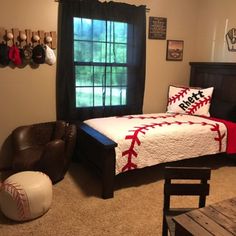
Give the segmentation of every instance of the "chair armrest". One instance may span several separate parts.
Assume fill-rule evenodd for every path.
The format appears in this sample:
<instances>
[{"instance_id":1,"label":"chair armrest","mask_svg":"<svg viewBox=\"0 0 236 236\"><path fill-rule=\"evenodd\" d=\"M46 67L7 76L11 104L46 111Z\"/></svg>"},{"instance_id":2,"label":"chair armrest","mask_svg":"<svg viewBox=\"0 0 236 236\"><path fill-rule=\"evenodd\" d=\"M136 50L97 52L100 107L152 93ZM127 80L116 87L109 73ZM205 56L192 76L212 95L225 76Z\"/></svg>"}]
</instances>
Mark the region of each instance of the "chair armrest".
<instances>
[{"instance_id":1,"label":"chair armrest","mask_svg":"<svg viewBox=\"0 0 236 236\"><path fill-rule=\"evenodd\" d=\"M32 146L31 128L31 126L22 126L20 127L19 127L14 130L13 130L12 134L13 148L15 152L17 152L25 149L31 146Z\"/></svg>"}]
</instances>

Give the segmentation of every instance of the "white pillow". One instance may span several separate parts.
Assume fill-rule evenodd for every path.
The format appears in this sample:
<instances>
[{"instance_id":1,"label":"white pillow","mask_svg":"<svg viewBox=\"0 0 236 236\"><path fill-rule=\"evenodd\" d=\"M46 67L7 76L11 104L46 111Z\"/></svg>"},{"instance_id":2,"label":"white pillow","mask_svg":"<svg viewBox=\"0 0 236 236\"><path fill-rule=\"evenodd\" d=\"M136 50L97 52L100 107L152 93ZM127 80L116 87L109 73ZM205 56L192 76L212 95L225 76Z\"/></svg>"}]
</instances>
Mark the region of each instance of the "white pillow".
<instances>
[{"instance_id":1,"label":"white pillow","mask_svg":"<svg viewBox=\"0 0 236 236\"><path fill-rule=\"evenodd\" d=\"M179 113L191 115L197 115L210 116L209 110L213 91L213 87L203 89L199 88L181 87L169 86L167 112L172 113Z\"/></svg>"}]
</instances>

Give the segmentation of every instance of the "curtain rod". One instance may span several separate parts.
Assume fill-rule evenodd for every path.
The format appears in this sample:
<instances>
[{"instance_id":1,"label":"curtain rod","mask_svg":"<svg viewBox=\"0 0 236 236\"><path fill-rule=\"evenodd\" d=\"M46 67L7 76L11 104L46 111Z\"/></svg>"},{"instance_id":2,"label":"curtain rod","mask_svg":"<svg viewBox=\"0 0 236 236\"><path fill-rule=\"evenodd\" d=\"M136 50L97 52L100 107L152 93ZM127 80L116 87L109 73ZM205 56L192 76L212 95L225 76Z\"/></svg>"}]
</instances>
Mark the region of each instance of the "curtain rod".
<instances>
[{"instance_id":1,"label":"curtain rod","mask_svg":"<svg viewBox=\"0 0 236 236\"><path fill-rule=\"evenodd\" d=\"M146 12L149 12L150 10L151 9L146 7ZM53 0L56 2L60 2L60 0Z\"/></svg>"}]
</instances>

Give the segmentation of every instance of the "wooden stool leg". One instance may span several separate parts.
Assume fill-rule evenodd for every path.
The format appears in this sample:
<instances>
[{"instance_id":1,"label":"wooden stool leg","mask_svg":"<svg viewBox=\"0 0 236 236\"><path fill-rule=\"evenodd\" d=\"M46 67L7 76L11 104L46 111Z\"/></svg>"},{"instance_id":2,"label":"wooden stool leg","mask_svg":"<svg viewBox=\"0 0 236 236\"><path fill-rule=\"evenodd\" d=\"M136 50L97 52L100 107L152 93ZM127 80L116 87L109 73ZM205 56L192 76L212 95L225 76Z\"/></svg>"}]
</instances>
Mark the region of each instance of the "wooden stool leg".
<instances>
[{"instance_id":1,"label":"wooden stool leg","mask_svg":"<svg viewBox=\"0 0 236 236\"><path fill-rule=\"evenodd\" d=\"M167 221L166 223L165 217L163 217L162 230L162 236L168 236Z\"/></svg>"}]
</instances>

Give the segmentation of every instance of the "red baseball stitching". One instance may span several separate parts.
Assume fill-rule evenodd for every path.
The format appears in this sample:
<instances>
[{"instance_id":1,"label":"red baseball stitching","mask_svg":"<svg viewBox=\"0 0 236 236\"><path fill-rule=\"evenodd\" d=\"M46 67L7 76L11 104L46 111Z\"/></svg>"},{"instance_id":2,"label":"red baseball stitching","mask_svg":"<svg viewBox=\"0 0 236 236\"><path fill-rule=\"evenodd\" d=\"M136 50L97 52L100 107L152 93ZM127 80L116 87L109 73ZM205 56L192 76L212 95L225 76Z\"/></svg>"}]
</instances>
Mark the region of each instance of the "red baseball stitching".
<instances>
[{"instance_id":1,"label":"red baseball stitching","mask_svg":"<svg viewBox=\"0 0 236 236\"><path fill-rule=\"evenodd\" d=\"M178 100L179 100L184 97L184 94L185 96L188 92L189 90L190 92L190 88L184 88L181 90L176 94L175 94L172 96L168 98L168 105L172 105L170 104L174 103Z\"/></svg>"},{"instance_id":2,"label":"red baseball stitching","mask_svg":"<svg viewBox=\"0 0 236 236\"><path fill-rule=\"evenodd\" d=\"M133 169L134 169L138 168L136 164L132 162L132 158L137 158L138 154L134 149L136 143L139 147L141 144L141 142L138 137L139 133L141 133L145 135L147 130L148 132L150 128L152 128L161 127L165 125L172 125L174 124L181 125L185 124L190 125L200 125L204 126L207 125L211 126L211 131L216 131L218 136L213 139L218 142L219 142L219 152L221 152L222 146L222 140L225 136L225 133L221 134L219 127L219 124L216 123L214 124L203 122L191 122L193 121L180 122L182 121L166 122L167 121L160 123L155 123L148 125L144 125L140 127L133 127L136 129L130 130L128 131L134 133L131 135L126 135L125 138L127 140L131 139L131 142L130 147L126 150L122 152L122 157L127 156L127 164L122 168L122 172Z\"/></svg>"},{"instance_id":3,"label":"red baseball stitching","mask_svg":"<svg viewBox=\"0 0 236 236\"><path fill-rule=\"evenodd\" d=\"M16 202L18 216L20 220L28 220L31 214L30 213L29 203L27 195L24 189L19 184L12 182L3 182L3 186L2 186L5 191L9 193Z\"/></svg>"},{"instance_id":4,"label":"red baseball stitching","mask_svg":"<svg viewBox=\"0 0 236 236\"><path fill-rule=\"evenodd\" d=\"M192 115L199 109L204 105L208 105L206 104L210 103L211 99L211 96L207 96L209 97L204 97L203 100L199 100L193 103L191 106L187 108L186 113L190 115Z\"/></svg>"}]
</instances>

